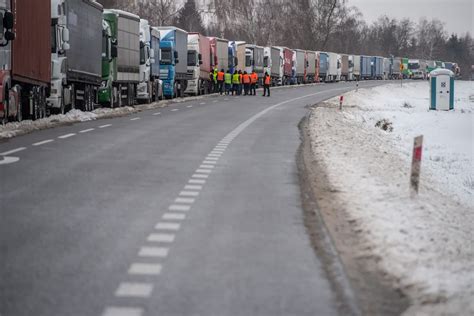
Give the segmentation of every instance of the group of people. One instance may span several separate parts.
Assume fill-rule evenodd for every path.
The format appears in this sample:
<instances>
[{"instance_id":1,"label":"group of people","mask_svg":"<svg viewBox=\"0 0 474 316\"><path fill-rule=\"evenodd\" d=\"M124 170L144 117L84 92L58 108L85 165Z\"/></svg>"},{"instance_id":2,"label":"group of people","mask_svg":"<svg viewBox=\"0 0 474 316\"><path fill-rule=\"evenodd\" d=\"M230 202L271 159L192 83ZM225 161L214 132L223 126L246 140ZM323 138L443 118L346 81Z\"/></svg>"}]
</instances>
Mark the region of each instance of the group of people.
<instances>
[{"instance_id":1,"label":"group of people","mask_svg":"<svg viewBox=\"0 0 474 316\"><path fill-rule=\"evenodd\" d=\"M213 93L217 93L229 95L252 95L256 95L256 91L258 80L258 74L254 71L250 73L244 72L240 70L233 73L229 70L226 73L223 68L219 71L215 68L210 74L212 86L211 89ZM263 92L263 96L270 97L270 92L271 78L269 74L265 73L263 84L264 89Z\"/></svg>"}]
</instances>

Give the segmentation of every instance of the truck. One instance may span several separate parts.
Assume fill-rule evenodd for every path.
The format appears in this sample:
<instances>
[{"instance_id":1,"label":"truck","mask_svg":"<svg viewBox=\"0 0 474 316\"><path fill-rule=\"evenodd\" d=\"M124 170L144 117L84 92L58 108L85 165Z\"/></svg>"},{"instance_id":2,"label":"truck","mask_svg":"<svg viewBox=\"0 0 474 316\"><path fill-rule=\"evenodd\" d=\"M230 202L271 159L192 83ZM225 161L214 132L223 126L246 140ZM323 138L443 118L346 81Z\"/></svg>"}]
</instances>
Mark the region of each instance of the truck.
<instances>
[{"instance_id":1,"label":"truck","mask_svg":"<svg viewBox=\"0 0 474 316\"><path fill-rule=\"evenodd\" d=\"M399 79L400 79L402 74L401 73L400 67L401 65L401 58L397 57L391 57L391 68L390 79L394 80Z\"/></svg>"},{"instance_id":2,"label":"truck","mask_svg":"<svg viewBox=\"0 0 474 316\"><path fill-rule=\"evenodd\" d=\"M316 63L317 61L316 52L312 51L307 51L306 53L307 55L306 60L307 58L306 69L306 83L312 83L316 82Z\"/></svg>"},{"instance_id":3,"label":"truck","mask_svg":"<svg viewBox=\"0 0 474 316\"><path fill-rule=\"evenodd\" d=\"M161 60L160 61L160 79L163 80L163 94L166 99L171 99L177 97L183 97L187 87L188 79L191 79L188 73L187 59L188 43L188 36L187 32L179 28L172 26L161 26L156 28L160 31Z\"/></svg>"},{"instance_id":4,"label":"truck","mask_svg":"<svg viewBox=\"0 0 474 316\"><path fill-rule=\"evenodd\" d=\"M425 69L424 71L421 67L420 60L416 59L409 59L408 62L409 78L414 79L425 79Z\"/></svg>"},{"instance_id":5,"label":"truck","mask_svg":"<svg viewBox=\"0 0 474 316\"><path fill-rule=\"evenodd\" d=\"M280 50L281 65L281 85L289 85L291 82L292 75L293 59L293 51L286 47L276 46L274 46Z\"/></svg>"},{"instance_id":6,"label":"truck","mask_svg":"<svg viewBox=\"0 0 474 316\"><path fill-rule=\"evenodd\" d=\"M213 61L212 66L218 69L219 71L223 69L226 73L229 69L229 59L228 48L229 42L228 40L215 37L209 37L210 46L211 54Z\"/></svg>"},{"instance_id":7,"label":"truck","mask_svg":"<svg viewBox=\"0 0 474 316\"><path fill-rule=\"evenodd\" d=\"M188 33L188 51L187 60L188 74L192 77L188 81L187 88L185 92L186 94L199 95L210 93L211 86L210 75L212 69L211 66L210 42L208 38L199 33L191 32L193 33Z\"/></svg>"},{"instance_id":8,"label":"truck","mask_svg":"<svg viewBox=\"0 0 474 316\"><path fill-rule=\"evenodd\" d=\"M383 79L386 80L390 79L392 68L391 59L389 58L383 58Z\"/></svg>"},{"instance_id":9,"label":"truck","mask_svg":"<svg viewBox=\"0 0 474 316\"><path fill-rule=\"evenodd\" d=\"M235 41L236 51L237 64L235 68L235 70L240 71L243 73L245 70L245 62L246 56L245 58L246 46L246 42L240 41Z\"/></svg>"},{"instance_id":10,"label":"truck","mask_svg":"<svg viewBox=\"0 0 474 316\"><path fill-rule=\"evenodd\" d=\"M296 49L295 51L296 55L295 76L295 84L301 84L305 82L305 78L306 60L306 51L300 49Z\"/></svg>"},{"instance_id":11,"label":"truck","mask_svg":"<svg viewBox=\"0 0 474 316\"><path fill-rule=\"evenodd\" d=\"M264 59L263 63L264 67L264 71L263 69L264 74L267 73L271 76L271 69L273 61L272 60L271 49L273 48L269 47L264 47Z\"/></svg>"},{"instance_id":12,"label":"truck","mask_svg":"<svg viewBox=\"0 0 474 316\"><path fill-rule=\"evenodd\" d=\"M408 58L401 58L401 63L403 66L403 71L402 69L401 73L404 79L412 78L411 77L411 71L408 66L409 60Z\"/></svg>"},{"instance_id":13,"label":"truck","mask_svg":"<svg viewBox=\"0 0 474 316\"><path fill-rule=\"evenodd\" d=\"M229 70L233 73L237 71L238 61L237 50L237 46L235 41L229 41L228 44L228 64Z\"/></svg>"},{"instance_id":14,"label":"truck","mask_svg":"<svg viewBox=\"0 0 474 316\"><path fill-rule=\"evenodd\" d=\"M104 10L103 16L104 20L103 27L103 31L106 38L105 45L111 45L110 50L106 48L107 53L102 55L102 83L99 92L99 104L110 107L133 106L136 100L136 88L140 81L140 18L136 15L125 11L112 9L110 10Z\"/></svg>"},{"instance_id":15,"label":"truck","mask_svg":"<svg viewBox=\"0 0 474 316\"><path fill-rule=\"evenodd\" d=\"M341 80L348 81L349 75L349 55L345 54L342 54L341 57Z\"/></svg>"},{"instance_id":16,"label":"truck","mask_svg":"<svg viewBox=\"0 0 474 316\"><path fill-rule=\"evenodd\" d=\"M87 111L93 110L98 100L98 90L102 81L102 50L103 32L102 34L103 8L99 3L89 0L80 1L68 0L51 0L52 8L52 28L51 32L52 38L51 64L52 68L51 89L47 102L51 112L64 114L66 110L75 108Z\"/></svg>"},{"instance_id":17,"label":"truck","mask_svg":"<svg viewBox=\"0 0 474 316\"><path fill-rule=\"evenodd\" d=\"M271 64L271 68L269 74L271 75L272 81L272 85L281 85L283 84L284 72L284 49L280 47L277 47L274 46L270 47Z\"/></svg>"},{"instance_id":18,"label":"truck","mask_svg":"<svg viewBox=\"0 0 474 316\"><path fill-rule=\"evenodd\" d=\"M163 98L162 82L159 77L160 75L160 34L158 29L150 27L148 20L140 19L140 81L137 87L137 101L149 103L157 101Z\"/></svg>"},{"instance_id":19,"label":"truck","mask_svg":"<svg viewBox=\"0 0 474 316\"><path fill-rule=\"evenodd\" d=\"M41 118L47 116L47 97L49 93L51 77L51 0L37 0L33 1L25 0L0 0L0 7L0 117L3 122L13 119L20 121L27 116L33 119Z\"/></svg>"},{"instance_id":20,"label":"truck","mask_svg":"<svg viewBox=\"0 0 474 316\"><path fill-rule=\"evenodd\" d=\"M371 58L370 56L362 56L360 57L361 63L360 61L361 67L361 79L365 80L370 79L372 79L372 75Z\"/></svg>"},{"instance_id":21,"label":"truck","mask_svg":"<svg viewBox=\"0 0 474 316\"><path fill-rule=\"evenodd\" d=\"M341 55L335 53L329 52L327 52L328 58L328 65L326 77L326 81L332 82L336 82L340 81L341 71Z\"/></svg>"},{"instance_id":22,"label":"truck","mask_svg":"<svg viewBox=\"0 0 474 316\"><path fill-rule=\"evenodd\" d=\"M375 56L374 55L371 59L371 75L372 79L377 80L382 80L383 78L383 57Z\"/></svg>"},{"instance_id":23,"label":"truck","mask_svg":"<svg viewBox=\"0 0 474 316\"><path fill-rule=\"evenodd\" d=\"M354 55L353 58L353 74L354 80L355 80L359 81L361 77L361 56L358 55Z\"/></svg>"},{"instance_id":24,"label":"truck","mask_svg":"<svg viewBox=\"0 0 474 316\"><path fill-rule=\"evenodd\" d=\"M328 53L324 52L319 52L319 75L320 81L325 82L326 82L327 72L328 74L329 62L329 57Z\"/></svg>"},{"instance_id":25,"label":"truck","mask_svg":"<svg viewBox=\"0 0 474 316\"><path fill-rule=\"evenodd\" d=\"M353 81L354 79L354 55L349 55L348 60L348 64L349 68L347 80L349 81Z\"/></svg>"},{"instance_id":26,"label":"truck","mask_svg":"<svg viewBox=\"0 0 474 316\"><path fill-rule=\"evenodd\" d=\"M254 70L257 74L259 79L259 85L263 84L263 73L264 67L263 63L264 57L264 49L263 47L251 44L246 44L246 48L245 67L245 71L248 73L252 73Z\"/></svg>"}]
</instances>

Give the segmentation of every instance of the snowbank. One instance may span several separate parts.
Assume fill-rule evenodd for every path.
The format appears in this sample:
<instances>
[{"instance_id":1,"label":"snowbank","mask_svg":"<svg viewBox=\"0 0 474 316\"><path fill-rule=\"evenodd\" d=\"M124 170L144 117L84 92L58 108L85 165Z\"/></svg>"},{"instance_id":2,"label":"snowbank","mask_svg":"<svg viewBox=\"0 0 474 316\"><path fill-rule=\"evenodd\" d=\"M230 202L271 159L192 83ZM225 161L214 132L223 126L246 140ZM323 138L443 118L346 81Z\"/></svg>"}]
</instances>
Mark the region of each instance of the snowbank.
<instances>
[{"instance_id":1,"label":"snowbank","mask_svg":"<svg viewBox=\"0 0 474 316\"><path fill-rule=\"evenodd\" d=\"M350 223L365 245L358 252L358 256L373 257L383 271L390 275L394 286L402 289L412 300L412 306L406 311L405 315L474 315L474 265L473 140L473 129L474 91L472 83L456 81L456 110L451 112L428 111L429 85L425 82L386 85L371 89L364 89L346 94L343 113L338 110L339 98L334 98L324 106L315 108L311 115L310 124L313 155L326 167L328 180ZM420 194L415 198L411 198L408 186L413 138L421 134L425 135ZM380 119L387 119L392 123L393 131L388 132L374 126Z\"/></svg>"}]
</instances>

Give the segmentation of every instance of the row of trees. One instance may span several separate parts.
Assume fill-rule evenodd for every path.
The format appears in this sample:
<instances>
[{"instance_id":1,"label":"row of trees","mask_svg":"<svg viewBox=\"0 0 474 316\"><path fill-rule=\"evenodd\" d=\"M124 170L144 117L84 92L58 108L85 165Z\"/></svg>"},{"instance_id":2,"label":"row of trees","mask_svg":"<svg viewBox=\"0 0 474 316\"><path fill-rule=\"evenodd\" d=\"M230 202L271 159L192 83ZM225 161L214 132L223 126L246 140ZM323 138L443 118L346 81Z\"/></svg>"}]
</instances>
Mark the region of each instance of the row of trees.
<instances>
[{"instance_id":1,"label":"row of trees","mask_svg":"<svg viewBox=\"0 0 474 316\"><path fill-rule=\"evenodd\" d=\"M474 41L468 33L461 36L454 34L449 36L440 20L422 19L416 23L408 19L399 20L382 15L375 23L368 25L357 7L349 7L344 0L214 0L210 1L182 0L98 0L106 7L113 7L128 10L150 20L153 25L174 25L187 30L232 39L237 39L264 46L277 45L312 50L347 52L357 54L410 57L430 60L457 61L465 78L469 77L472 63L474 59ZM202 19L203 14L212 15L211 22L204 25Z\"/></svg>"}]
</instances>

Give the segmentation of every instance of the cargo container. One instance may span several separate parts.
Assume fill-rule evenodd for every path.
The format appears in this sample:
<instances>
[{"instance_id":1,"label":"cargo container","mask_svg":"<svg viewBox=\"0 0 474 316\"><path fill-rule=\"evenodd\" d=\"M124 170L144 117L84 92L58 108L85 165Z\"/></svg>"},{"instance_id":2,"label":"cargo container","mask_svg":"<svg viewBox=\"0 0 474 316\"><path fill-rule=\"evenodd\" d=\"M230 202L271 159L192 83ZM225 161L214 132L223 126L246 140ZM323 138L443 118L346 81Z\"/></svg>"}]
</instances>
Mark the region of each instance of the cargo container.
<instances>
[{"instance_id":1,"label":"cargo container","mask_svg":"<svg viewBox=\"0 0 474 316\"><path fill-rule=\"evenodd\" d=\"M104 10L103 16L104 20L103 27L103 31L107 39L110 38L105 42L111 45L110 54L104 54L102 58L102 84L99 90L99 103L105 106L114 107L120 107L126 105L134 105L136 98L136 88L140 80L140 19L137 15L127 12L119 10Z\"/></svg>"},{"instance_id":2,"label":"cargo container","mask_svg":"<svg viewBox=\"0 0 474 316\"><path fill-rule=\"evenodd\" d=\"M264 47L264 58L263 62L264 68L263 72L264 74L267 73L271 76L272 59L271 52L271 47Z\"/></svg>"},{"instance_id":3,"label":"cargo container","mask_svg":"<svg viewBox=\"0 0 474 316\"><path fill-rule=\"evenodd\" d=\"M353 74L354 80L355 80L359 81L361 77L361 56L358 55L354 55L353 58Z\"/></svg>"},{"instance_id":4,"label":"cargo container","mask_svg":"<svg viewBox=\"0 0 474 316\"><path fill-rule=\"evenodd\" d=\"M306 83L312 83L316 82L316 60L317 62L316 52L312 51L306 51L307 55L306 60L307 58L306 69Z\"/></svg>"},{"instance_id":5,"label":"cargo container","mask_svg":"<svg viewBox=\"0 0 474 316\"><path fill-rule=\"evenodd\" d=\"M391 72L391 68L392 64L391 63L391 59L387 58L383 58L383 78L384 80L388 80L390 78Z\"/></svg>"},{"instance_id":6,"label":"cargo container","mask_svg":"<svg viewBox=\"0 0 474 316\"><path fill-rule=\"evenodd\" d=\"M264 48L260 46L250 44L246 44L245 72L250 73L254 71L257 73L259 80L259 84L263 84L263 73L264 67L263 63L264 55Z\"/></svg>"},{"instance_id":7,"label":"cargo container","mask_svg":"<svg viewBox=\"0 0 474 316\"><path fill-rule=\"evenodd\" d=\"M209 37L210 44L211 48L211 55L213 63L213 67L218 69L219 71L223 69L225 73L229 70L229 55L228 50L229 42L228 40L215 37Z\"/></svg>"},{"instance_id":8,"label":"cargo container","mask_svg":"<svg viewBox=\"0 0 474 316\"><path fill-rule=\"evenodd\" d=\"M237 63L236 69L237 71L241 71L243 73L245 70L245 62L246 58L245 55L246 47L246 43L242 41L236 41L235 44L236 45L237 57L238 65Z\"/></svg>"},{"instance_id":9,"label":"cargo container","mask_svg":"<svg viewBox=\"0 0 474 316\"><path fill-rule=\"evenodd\" d=\"M270 74L272 78L272 84L275 85L282 85L284 74L284 49L280 47L271 47L271 52L270 50L271 56L271 67Z\"/></svg>"},{"instance_id":10,"label":"cargo container","mask_svg":"<svg viewBox=\"0 0 474 316\"><path fill-rule=\"evenodd\" d=\"M294 54L292 50L288 48L284 47L283 49L284 67L283 66L284 73L283 84L285 85L289 85L291 81L292 74L293 68L293 58Z\"/></svg>"},{"instance_id":11,"label":"cargo container","mask_svg":"<svg viewBox=\"0 0 474 316\"><path fill-rule=\"evenodd\" d=\"M392 57L391 60L391 72L390 79L394 80L399 79L400 79L401 76L401 72L400 68L401 64L401 58L397 57Z\"/></svg>"},{"instance_id":12,"label":"cargo container","mask_svg":"<svg viewBox=\"0 0 474 316\"><path fill-rule=\"evenodd\" d=\"M361 63L360 61L361 69L361 79L365 80L372 79L372 75L371 58L370 56L362 56L360 57Z\"/></svg>"},{"instance_id":13,"label":"cargo container","mask_svg":"<svg viewBox=\"0 0 474 316\"><path fill-rule=\"evenodd\" d=\"M150 27L149 22L142 18L140 21L140 81L137 87L137 101L150 103L159 100L163 99L162 82L159 78L160 72L160 32L155 28Z\"/></svg>"},{"instance_id":14,"label":"cargo container","mask_svg":"<svg viewBox=\"0 0 474 316\"><path fill-rule=\"evenodd\" d=\"M89 0L78 1L70 0L51 0L52 6L52 40L51 63L52 67L51 90L50 95L47 100L50 112L63 113L68 109L75 108L88 111L93 110L98 100L97 94L102 78L102 53L103 34L102 30L103 8L99 3ZM57 10L61 7L65 10Z\"/></svg>"},{"instance_id":15,"label":"cargo container","mask_svg":"<svg viewBox=\"0 0 474 316\"><path fill-rule=\"evenodd\" d=\"M328 53L324 52L319 52L319 75L320 81L325 82L328 73L329 63L329 57Z\"/></svg>"},{"instance_id":16,"label":"cargo container","mask_svg":"<svg viewBox=\"0 0 474 316\"><path fill-rule=\"evenodd\" d=\"M327 52L328 58L328 65L326 77L326 81L331 82L335 82L340 81L341 71L341 55L335 53L329 52Z\"/></svg>"},{"instance_id":17,"label":"cargo container","mask_svg":"<svg viewBox=\"0 0 474 316\"><path fill-rule=\"evenodd\" d=\"M306 59L306 51L298 49L295 50L296 55L295 76L295 82L296 84L300 84L304 83L305 80L304 75L305 77Z\"/></svg>"},{"instance_id":18,"label":"cargo container","mask_svg":"<svg viewBox=\"0 0 474 316\"><path fill-rule=\"evenodd\" d=\"M229 70L233 73L237 71L238 60L237 53L237 46L235 41L229 41L228 44L228 64Z\"/></svg>"},{"instance_id":19,"label":"cargo container","mask_svg":"<svg viewBox=\"0 0 474 316\"><path fill-rule=\"evenodd\" d=\"M346 81L348 81L349 73L349 55L345 54L342 54L341 57L341 80Z\"/></svg>"},{"instance_id":20,"label":"cargo container","mask_svg":"<svg viewBox=\"0 0 474 316\"><path fill-rule=\"evenodd\" d=\"M348 68L349 66L348 76L347 80L349 81L353 81L354 79L354 55L349 55L348 60Z\"/></svg>"},{"instance_id":21,"label":"cargo container","mask_svg":"<svg viewBox=\"0 0 474 316\"><path fill-rule=\"evenodd\" d=\"M170 99L177 97L183 97L187 87L187 83L190 78L188 74L188 65L187 61L188 53L188 36L186 31L173 26L162 26L156 28L160 31L161 49L160 72L160 78L163 82L163 94L165 98Z\"/></svg>"},{"instance_id":22,"label":"cargo container","mask_svg":"<svg viewBox=\"0 0 474 316\"><path fill-rule=\"evenodd\" d=\"M188 80L188 84L185 93L195 95L207 94L210 93L211 86L210 75L211 69L210 39L198 33L188 33L188 73L191 79Z\"/></svg>"},{"instance_id":23,"label":"cargo container","mask_svg":"<svg viewBox=\"0 0 474 316\"><path fill-rule=\"evenodd\" d=\"M320 59L319 52L315 52L316 59L315 63L316 67L315 77L315 81L318 82L320 81L319 77L320 65Z\"/></svg>"},{"instance_id":24,"label":"cargo container","mask_svg":"<svg viewBox=\"0 0 474 316\"><path fill-rule=\"evenodd\" d=\"M46 99L50 89L51 73L51 0L37 0L33 1L25 0L5 1L0 1L1 19L2 27L0 35L2 43L0 50L0 120L6 121L10 118L14 118L20 121L23 117L28 116L34 119L45 117L47 113L47 104Z\"/></svg>"},{"instance_id":25,"label":"cargo container","mask_svg":"<svg viewBox=\"0 0 474 316\"><path fill-rule=\"evenodd\" d=\"M383 79L383 73L384 69L382 68L384 67L383 62L383 57L373 56L371 59L371 75L372 79L381 80Z\"/></svg>"}]
</instances>

